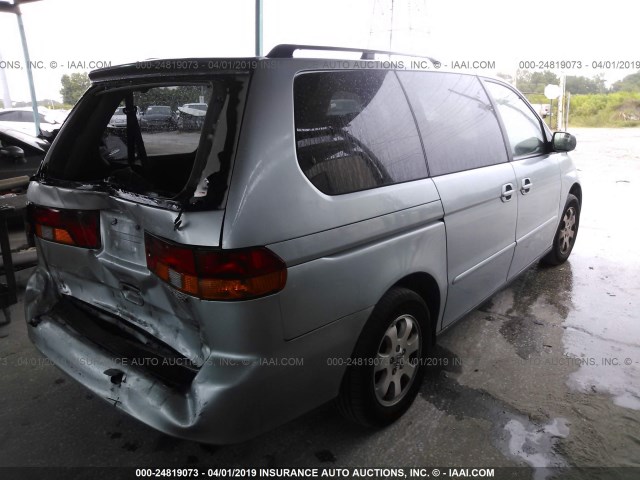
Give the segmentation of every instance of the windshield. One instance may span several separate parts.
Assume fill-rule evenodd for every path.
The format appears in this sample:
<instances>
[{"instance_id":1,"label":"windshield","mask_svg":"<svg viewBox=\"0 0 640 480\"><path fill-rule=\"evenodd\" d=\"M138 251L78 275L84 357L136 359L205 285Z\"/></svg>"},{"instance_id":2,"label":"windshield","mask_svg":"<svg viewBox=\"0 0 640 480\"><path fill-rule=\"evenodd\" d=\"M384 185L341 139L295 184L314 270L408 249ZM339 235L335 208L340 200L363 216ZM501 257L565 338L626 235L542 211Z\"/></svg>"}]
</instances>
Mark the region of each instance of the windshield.
<instances>
[{"instance_id":1,"label":"windshield","mask_svg":"<svg viewBox=\"0 0 640 480\"><path fill-rule=\"evenodd\" d=\"M148 115L170 115L171 111L170 107L166 106L151 106L147 108L146 113Z\"/></svg>"}]
</instances>

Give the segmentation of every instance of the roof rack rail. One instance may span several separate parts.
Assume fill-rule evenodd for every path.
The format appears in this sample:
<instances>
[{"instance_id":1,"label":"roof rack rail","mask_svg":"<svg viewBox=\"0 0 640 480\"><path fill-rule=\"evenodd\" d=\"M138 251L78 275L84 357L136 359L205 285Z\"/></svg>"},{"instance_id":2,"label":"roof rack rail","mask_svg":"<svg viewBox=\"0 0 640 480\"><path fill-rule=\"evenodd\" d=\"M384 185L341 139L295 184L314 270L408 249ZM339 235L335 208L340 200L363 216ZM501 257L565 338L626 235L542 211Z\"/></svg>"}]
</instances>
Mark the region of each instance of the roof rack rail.
<instances>
[{"instance_id":1,"label":"roof rack rail","mask_svg":"<svg viewBox=\"0 0 640 480\"><path fill-rule=\"evenodd\" d=\"M389 51L379 50L344 47L321 46L288 44L280 44L272 48L273 49L265 56L268 58L292 58L295 51L300 50L311 50L361 53L360 60L374 60L376 54L412 57L428 59L434 66L438 67L442 64L437 60L428 56Z\"/></svg>"}]
</instances>

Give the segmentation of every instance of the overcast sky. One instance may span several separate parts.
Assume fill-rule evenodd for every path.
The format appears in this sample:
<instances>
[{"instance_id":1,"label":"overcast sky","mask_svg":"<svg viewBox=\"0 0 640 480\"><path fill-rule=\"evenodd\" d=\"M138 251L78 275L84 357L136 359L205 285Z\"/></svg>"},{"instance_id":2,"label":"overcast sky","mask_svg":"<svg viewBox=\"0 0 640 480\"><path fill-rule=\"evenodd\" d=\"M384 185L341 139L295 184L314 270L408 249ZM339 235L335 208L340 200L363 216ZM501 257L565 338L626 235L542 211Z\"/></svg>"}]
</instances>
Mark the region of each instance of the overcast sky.
<instances>
[{"instance_id":1,"label":"overcast sky","mask_svg":"<svg viewBox=\"0 0 640 480\"><path fill-rule=\"evenodd\" d=\"M434 56L443 62L483 60L495 62L496 69L482 72L492 75L498 72L514 74L521 61L544 61L573 60L582 62L584 68L567 73L590 76L603 72L610 83L639 69L590 68L593 61L640 61L637 16L626 1L589 2L569 0L541 0L530 2L499 0L394 0L393 35L389 35L392 0L264 0L264 52L279 43L317 44L388 49L403 51ZM43 0L21 6L31 60L40 63L34 74L37 97L60 100L60 77L64 74L89 70L89 62L109 62L113 65L151 58L226 56L254 56L254 0L182 0L172 4L155 0ZM9 63L19 61L24 65L16 18L13 14L0 13L0 52L13 101L29 100L25 69L12 68ZM83 62L85 67L70 66L70 62Z\"/></svg>"}]
</instances>

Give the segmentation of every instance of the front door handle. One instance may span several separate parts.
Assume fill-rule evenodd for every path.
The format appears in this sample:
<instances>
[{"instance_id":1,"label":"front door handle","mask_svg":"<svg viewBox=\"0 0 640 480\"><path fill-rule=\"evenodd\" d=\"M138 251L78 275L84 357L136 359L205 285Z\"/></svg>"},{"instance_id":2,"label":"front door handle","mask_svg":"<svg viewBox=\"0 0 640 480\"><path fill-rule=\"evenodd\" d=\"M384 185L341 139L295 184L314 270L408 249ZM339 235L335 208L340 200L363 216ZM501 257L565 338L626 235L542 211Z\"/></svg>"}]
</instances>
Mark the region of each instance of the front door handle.
<instances>
[{"instance_id":1,"label":"front door handle","mask_svg":"<svg viewBox=\"0 0 640 480\"><path fill-rule=\"evenodd\" d=\"M530 179L531 178L523 178L521 183L521 187L520 192L521 190L522 195L526 195L530 191L532 187L532 183Z\"/></svg>"},{"instance_id":2,"label":"front door handle","mask_svg":"<svg viewBox=\"0 0 640 480\"><path fill-rule=\"evenodd\" d=\"M514 192L514 188L512 183L507 183L502 186L501 200L504 202L507 202L511 200L513 196Z\"/></svg>"}]
</instances>

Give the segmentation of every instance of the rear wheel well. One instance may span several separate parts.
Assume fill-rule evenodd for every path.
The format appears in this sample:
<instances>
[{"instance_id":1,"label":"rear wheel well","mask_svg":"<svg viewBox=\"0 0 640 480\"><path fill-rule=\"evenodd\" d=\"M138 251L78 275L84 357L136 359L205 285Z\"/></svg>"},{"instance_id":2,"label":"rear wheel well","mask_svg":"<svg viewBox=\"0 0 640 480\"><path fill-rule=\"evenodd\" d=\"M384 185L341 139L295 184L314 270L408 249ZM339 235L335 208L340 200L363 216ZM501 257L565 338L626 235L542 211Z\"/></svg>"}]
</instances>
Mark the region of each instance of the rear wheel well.
<instances>
[{"instance_id":1,"label":"rear wheel well","mask_svg":"<svg viewBox=\"0 0 640 480\"><path fill-rule=\"evenodd\" d=\"M422 297L428 308L430 316L432 333L431 337L433 342L435 342L436 334L436 326L440 309L440 289L435 279L427 273L422 272L412 274L402 279L395 284L394 287L399 286L412 290Z\"/></svg>"}]
</instances>

